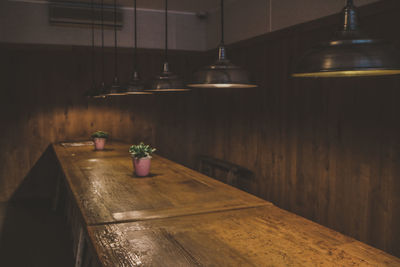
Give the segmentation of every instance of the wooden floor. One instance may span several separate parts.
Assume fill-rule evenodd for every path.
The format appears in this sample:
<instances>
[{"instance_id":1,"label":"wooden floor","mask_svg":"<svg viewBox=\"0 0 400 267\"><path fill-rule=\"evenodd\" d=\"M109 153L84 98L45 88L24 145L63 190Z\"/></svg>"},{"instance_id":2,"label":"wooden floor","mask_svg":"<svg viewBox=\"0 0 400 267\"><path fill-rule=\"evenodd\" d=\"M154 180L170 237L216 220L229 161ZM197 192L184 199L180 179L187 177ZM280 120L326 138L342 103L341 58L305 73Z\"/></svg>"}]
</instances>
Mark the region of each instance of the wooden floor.
<instances>
[{"instance_id":1,"label":"wooden floor","mask_svg":"<svg viewBox=\"0 0 400 267\"><path fill-rule=\"evenodd\" d=\"M70 241L68 235L68 230L64 222L63 215L53 213L50 208L50 202L41 200L31 200L9 203L0 203L0 266L9 267L69 267L73 266L73 259Z\"/></svg>"}]
</instances>

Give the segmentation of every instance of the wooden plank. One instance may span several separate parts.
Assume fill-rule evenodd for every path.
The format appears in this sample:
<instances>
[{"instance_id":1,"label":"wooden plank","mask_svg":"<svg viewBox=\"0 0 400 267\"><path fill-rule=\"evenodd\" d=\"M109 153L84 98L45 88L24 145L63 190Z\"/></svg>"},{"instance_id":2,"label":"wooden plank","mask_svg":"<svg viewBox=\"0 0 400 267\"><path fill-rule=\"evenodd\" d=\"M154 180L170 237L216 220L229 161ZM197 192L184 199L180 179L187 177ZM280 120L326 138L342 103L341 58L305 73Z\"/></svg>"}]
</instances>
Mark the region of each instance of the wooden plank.
<instances>
[{"instance_id":1,"label":"wooden plank","mask_svg":"<svg viewBox=\"0 0 400 267\"><path fill-rule=\"evenodd\" d=\"M254 172L255 180L248 191L281 207L400 257L400 178L400 137L399 116L400 80L399 76L329 79L293 79L288 75L293 63L311 47L332 37L340 22L340 13L330 17L302 24L230 45L228 55L232 62L243 67L260 82L261 87L256 89L200 90L193 92L187 100L174 97L159 98L158 108L164 107L161 112L156 112L156 143L161 155L191 167L196 168L194 160L200 154L238 164ZM359 8L363 30L372 36L392 41L400 52L400 35L393 35L392 25L400 25L400 1L386 0ZM180 150L171 149L178 143ZM217 51L210 51L211 55L215 57Z\"/></svg>"},{"instance_id":2,"label":"wooden plank","mask_svg":"<svg viewBox=\"0 0 400 267\"><path fill-rule=\"evenodd\" d=\"M0 101L0 121L4 130L0 143L0 199L6 201L21 188L31 196L36 190L40 196L52 197L53 178L50 161L39 159L51 142L69 139L87 138L91 132L100 129L111 132L113 138L131 142L146 141L156 145L161 155L190 167L196 168L196 157L201 154L225 160L242 166L254 172L256 179L251 185L250 192L270 201L277 205L400 257L400 144L399 104L400 92L400 79L394 76L359 79L298 80L289 78L288 71L291 64L309 48L321 41L330 39L340 20L340 13L330 17L306 23L240 42L229 47L228 57L238 65L243 66L262 86L253 90L195 90L187 94L136 96L95 100L87 100L81 96L91 83L90 47L0 44L1 61L0 68L5 80L5 94ZM359 9L364 31L373 36L393 41L400 49L400 35L393 33L393 25L400 25L400 0L385 0ZM175 55L170 62L174 70L188 80L193 70L211 63L216 59L217 50L202 53L190 51L169 51ZM159 72L163 54L160 50L140 49L138 57L142 78L147 81ZM119 79L128 82L132 68L132 49L120 48ZM106 64L106 84L112 82L113 64ZM106 48L106 62L113 59L113 48ZM101 81L101 72L96 67L96 81ZM96 52L96 63L100 63L100 47Z\"/></svg>"},{"instance_id":3,"label":"wooden plank","mask_svg":"<svg viewBox=\"0 0 400 267\"><path fill-rule=\"evenodd\" d=\"M147 109L153 105L156 97L151 95L131 96L109 99L88 99L82 96L92 83L91 68L91 47L57 45L0 43L0 68L6 90L0 100L0 124L5 130L0 142L0 201L8 201L17 192L20 197L19 189L23 187L25 192L41 198L50 198L53 186L51 176L43 175L52 171L48 164L44 163L41 156L52 142L88 138L91 133L99 129L110 132L113 138L124 140L128 142L152 142L155 138L154 113L156 109ZM144 80L149 80L159 73L164 56L162 50L150 49L138 49L138 63L141 67L141 75ZM122 83L128 82L131 76L133 49L119 47L119 77ZM171 50L170 64L177 70L181 69L182 59L196 60L203 53L194 51L183 51ZM101 48L95 48L95 77L97 85L102 78L100 70L101 60ZM112 59L114 50L110 48L105 48L105 62ZM111 73L114 66L106 63L105 74ZM103 78L107 85L111 83L112 77L107 75ZM194 64L186 69L188 73ZM26 185L27 180L34 182Z\"/></svg>"},{"instance_id":4,"label":"wooden plank","mask_svg":"<svg viewBox=\"0 0 400 267\"><path fill-rule=\"evenodd\" d=\"M272 205L264 207L180 217L157 220L95 226L88 226L89 235L104 267L110 266L400 266L400 259L394 257L360 242L286 211Z\"/></svg>"},{"instance_id":5,"label":"wooden plank","mask_svg":"<svg viewBox=\"0 0 400 267\"><path fill-rule=\"evenodd\" d=\"M273 204L217 181L195 171L156 155L153 157L150 177L138 178L133 173L132 161L128 152L129 144L115 142L104 151L94 151L92 146L74 147L65 148L59 145L54 145L54 149L57 155L72 193L87 225L170 217L184 215L260 206Z\"/></svg>"}]
</instances>

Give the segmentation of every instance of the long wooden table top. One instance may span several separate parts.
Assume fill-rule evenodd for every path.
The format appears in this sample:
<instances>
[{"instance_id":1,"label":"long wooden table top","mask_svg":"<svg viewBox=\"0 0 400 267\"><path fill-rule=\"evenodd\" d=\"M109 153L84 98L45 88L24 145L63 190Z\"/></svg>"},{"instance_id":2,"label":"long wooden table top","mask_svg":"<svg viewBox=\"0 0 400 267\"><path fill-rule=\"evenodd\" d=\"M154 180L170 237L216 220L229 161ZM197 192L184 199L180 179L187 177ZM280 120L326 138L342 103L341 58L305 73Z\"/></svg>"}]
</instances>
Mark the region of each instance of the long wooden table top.
<instances>
[{"instance_id":1,"label":"long wooden table top","mask_svg":"<svg viewBox=\"0 0 400 267\"><path fill-rule=\"evenodd\" d=\"M272 204L245 192L222 183L195 171L156 155L153 156L151 167L151 176L143 178L135 177L133 170L132 160L128 152L129 144L115 142L107 145L107 149L103 151L94 151L93 146L65 147L55 143L53 147L64 173L69 186L87 225L144 220L210 212L268 205Z\"/></svg>"},{"instance_id":2,"label":"long wooden table top","mask_svg":"<svg viewBox=\"0 0 400 267\"><path fill-rule=\"evenodd\" d=\"M238 266L385 266L400 266L400 259L348 237L272 205L262 207L162 219L136 222L95 226L88 227L89 235L102 264L107 267L124 266Z\"/></svg>"},{"instance_id":3,"label":"long wooden table top","mask_svg":"<svg viewBox=\"0 0 400 267\"><path fill-rule=\"evenodd\" d=\"M91 242L103 266L260 266L400 266L400 259L296 215L278 208L268 202L217 181L159 156L155 155L152 162L151 177L145 178L138 178L133 175L133 167L128 152L129 145L115 142L105 151L94 151L91 146L71 147L53 146L71 191L84 218Z\"/></svg>"}]
</instances>

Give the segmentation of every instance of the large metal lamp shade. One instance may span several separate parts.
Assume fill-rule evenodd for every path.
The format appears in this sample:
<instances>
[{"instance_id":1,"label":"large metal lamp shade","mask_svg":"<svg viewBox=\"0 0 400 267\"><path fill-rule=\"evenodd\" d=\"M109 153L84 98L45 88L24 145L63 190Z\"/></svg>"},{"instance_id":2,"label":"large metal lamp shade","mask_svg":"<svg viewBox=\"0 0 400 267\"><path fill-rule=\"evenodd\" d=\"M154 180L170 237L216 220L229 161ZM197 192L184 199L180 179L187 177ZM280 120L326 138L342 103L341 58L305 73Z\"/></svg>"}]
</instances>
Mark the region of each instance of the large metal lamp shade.
<instances>
[{"instance_id":1,"label":"large metal lamp shade","mask_svg":"<svg viewBox=\"0 0 400 267\"><path fill-rule=\"evenodd\" d=\"M212 64L200 70L194 74L192 82L187 86L195 88L248 88L257 87L257 85L250 83L247 72L240 67L233 64L227 59L225 50L224 41L224 2L225 1L221 0L221 9L220 7L221 15L221 43L218 49L218 60Z\"/></svg>"},{"instance_id":2,"label":"large metal lamp shade","mask_svg":"<svg viewBox=\"0 0 400 267\"><path fill-rule=\"evenodd\" d=\"M151 87L152 89L148 91L157 92L173 92L186 91L190 91L190 89L185 88L183 81L181 80L179 76L173 73L169 70L169 65L166 61L163 65L163 69L161 73L157 76L155 78L152 82Z\"/></svg>"},{"instance_id":3,"label":"large metal lamp shade","mask_svg":"<svg viewBox=\"0 0 400 267\"><path fill-rule=\"evenodd\" d=\"M138 72L135 70L132 74L132 76L127 86L125 94L127 95L142 94L153 94L150 92L146 92L145 87L145 85L143 81L140 77Z\"/></svg>"},{"instance_id":4,"label":"large metal lamp shade","mask_svg":"<svg viewBox=\"0 0 400 267\"><path fill-rule=\"evenodd\" d=\"M248 78L248 75L246 71L230 62L225 56L225 48L222 44L219 48L219 56L218 60L214 63L200 70L194 74L194 78L192 83L188 84L189 87L198 88L246 88L257 87L257 85L251 84Z\"/></svg>"},{"instance_id":5,"label":"large metal lamp shade","mask_svg":"<svg viewBox=\"0 0 400 267\"><path fill-rule=\"evenodd\" d=\"M178 75L175 74L170 71L168 60L168 0L165 0L165 50L164 54L165 58L162 68L162 72L152 80L151 85L151 89L146 91L157 92L171 92L190 91L191 89L185 87L183 82Z\"/></svg>"},{"instance_id":6,"label":"large metal lamp shade","mask_svg":"<svg viewBox=\"0 0 400 267\"><path fill-rule=\"evenodd\" d=\"M292 74L295 77L337 77L360 76L376 76L400 74L400 58L399 54L392 45L381 40L372 39L367 37L359 30L357 13L352 1L349 0L343 11L344 19L344 25L342 30L337 33L335 38L331 41L320 44L309 51L299 60Z\"/></svg>"}]
</instances>

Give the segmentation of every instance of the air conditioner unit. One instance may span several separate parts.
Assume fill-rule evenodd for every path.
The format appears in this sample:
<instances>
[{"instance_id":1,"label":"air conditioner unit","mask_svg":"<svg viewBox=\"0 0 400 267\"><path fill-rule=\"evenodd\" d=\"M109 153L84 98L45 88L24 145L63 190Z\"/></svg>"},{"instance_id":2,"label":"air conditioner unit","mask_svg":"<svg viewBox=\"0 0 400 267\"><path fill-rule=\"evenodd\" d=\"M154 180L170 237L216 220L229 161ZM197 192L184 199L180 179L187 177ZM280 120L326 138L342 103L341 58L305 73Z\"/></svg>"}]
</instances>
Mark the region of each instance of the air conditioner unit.
<instances>
[{"instance_id":1,"label":"air conditioner unit","mask_svg":"<svg viewBox=\"0 0 400 267\"><path fill-rule=\"evenodd\" d=\"M66 2L61 2L58 1L54 2L49 2L49 21L51 25L62 26L67 26L92 27L92 15L94 19L94 23L96 27L101 27L101 6L97 4L94 6L93 11L90 3ZM114 28L114 6L110 5L103 5L103 17L104 27L109 28ZM116 24L118 29L122 28L123 24L123 15L121 7L118 6L116 14Z\"/></svg>"}]
</instances>

